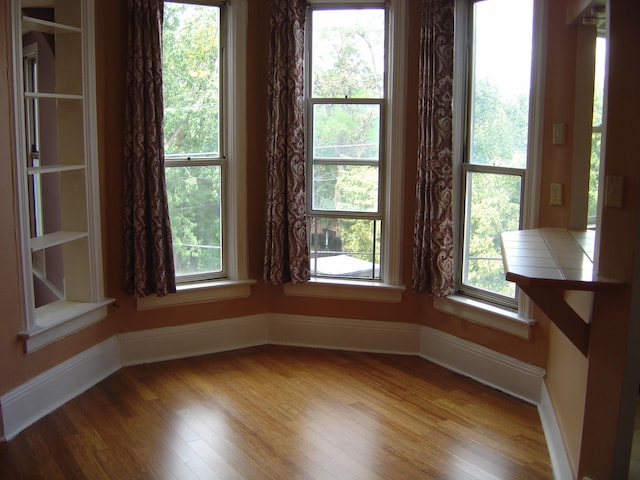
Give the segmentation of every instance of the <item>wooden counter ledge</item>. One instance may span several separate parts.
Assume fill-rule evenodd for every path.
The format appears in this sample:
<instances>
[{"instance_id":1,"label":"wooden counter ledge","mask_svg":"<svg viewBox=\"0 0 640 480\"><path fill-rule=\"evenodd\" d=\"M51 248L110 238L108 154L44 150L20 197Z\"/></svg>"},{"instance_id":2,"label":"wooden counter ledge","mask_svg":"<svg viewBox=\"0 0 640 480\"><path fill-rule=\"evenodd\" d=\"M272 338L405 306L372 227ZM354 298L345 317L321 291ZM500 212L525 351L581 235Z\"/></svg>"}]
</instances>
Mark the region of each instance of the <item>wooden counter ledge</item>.
<instances>
[{"instance_id":1,"label":"wooden counter ledge","mask_svg":"<svg viewBox=\"0 0 640 480\"><path fill-rule=\"evenodd\" d=\"M565 301L564 292L568 290L592 291L617 290L625 288L625 283L600 276L595 270L593 261L594 257L595 231L573 231L556 228L543 228L539 229L505 232L501 234L502 254L506 279L516 283L560 329L586 357L588 350L589 326Z\"/></svg>"}]
</instances>

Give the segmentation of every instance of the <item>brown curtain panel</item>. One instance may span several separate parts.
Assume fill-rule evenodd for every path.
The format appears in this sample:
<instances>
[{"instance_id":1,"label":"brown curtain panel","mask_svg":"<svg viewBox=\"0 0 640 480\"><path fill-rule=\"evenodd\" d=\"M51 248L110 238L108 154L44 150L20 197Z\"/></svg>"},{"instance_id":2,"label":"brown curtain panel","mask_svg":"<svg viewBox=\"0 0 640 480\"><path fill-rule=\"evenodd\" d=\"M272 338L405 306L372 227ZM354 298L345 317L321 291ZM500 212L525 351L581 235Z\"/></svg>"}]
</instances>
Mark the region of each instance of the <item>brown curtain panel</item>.
<instances>
[{"instance_id":1,"label":"brown curtain panel","mask_svg":"<svg viewBox=\"0 0 640 480\"><path fill-rule=\"evenodd\" d=\"M454 0L422 0L421 42L419 67L418 140L416 203L417 201L414 233L413 276L413 289L418 292L430 294L435 297L442 297L454 292L453 225L452 200L453 196L452 155L453 144L452 131L452 106L454 27Z\"/></svg>"},{"instance_id":2,"label":"brown curtain panel","mask_svg":"<svg viewBox=\"0 0 640 480\"><path fill-rule=\"evenodd\" d=\"M310 277L310 268L305 205L304 99L304 34L306 5L304 0L273 0L271 14L268 89L267 146L266 172L267 176L266 195L266 229L264 271L264 281L277 285L287 282L297 283L307 281Z\"/></svg>"},{"instance_id":3,"label":"brown curtain panel","mask_svg":"<svg viewBox=\"0 0 640 480\"><path fill-rule=\"evenodd\" d=\"M125 288L128 293L141 297L154 293L163 296L176 290L171 234L164 171L162 75L162 44L161 37L163 13L163 0L129 0L129 20L127 62L127 94L125 128L124 222L125 246Z\"/></svg>"}]
</instances>

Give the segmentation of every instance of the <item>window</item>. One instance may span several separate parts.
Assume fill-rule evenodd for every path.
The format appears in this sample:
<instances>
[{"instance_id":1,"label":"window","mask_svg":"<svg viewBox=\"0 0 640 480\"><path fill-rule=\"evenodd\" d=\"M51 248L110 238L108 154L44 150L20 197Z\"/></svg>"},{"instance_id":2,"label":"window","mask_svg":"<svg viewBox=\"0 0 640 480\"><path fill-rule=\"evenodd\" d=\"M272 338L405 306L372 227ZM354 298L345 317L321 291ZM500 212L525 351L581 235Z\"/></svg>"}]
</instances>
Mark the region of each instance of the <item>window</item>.
<instances>
[{"instance_id":1,"label":"window","mask_svg":"<svg viewBox=\"0 0 640 480\"><path fill-rule=\"evenodd\" d=\"M403 66L401 52L391 50L389 9L381 2L364 3L331 5L311 4L307 20L307 137L307 212L312 276L318 279L366 280L393 284L399 281L394 255L390 249L395 243L391 211L397 207L391 192L397 188L397 172L401 167L401 159L397 152L399 141L394 137L393 112L388 93L393 83L391 76ZM396 6L394 19L399 22L402 17Z\"/></svg>"},{"instance_id":2,"label":"window","mask_svg":"<svg viewBox=\"0 0 640 480\"><path fill-rule=\"evenodd\" d=\"M468 47L467 81L462 88L468 104L457 107L456 112L467 110L463 116L466 120L458 139L461 160L459 184L461 188L460 217L462 237L459 242L461 252L458 275L459 290L463 294L506 307L517 308L515 284L505 281L500 244L500 232L516 230L523 226L530 153L530 101L532 82L534 0L483 0L457 3L466 11L468 29L464 33ZM464 49L457 47L456 55L460 58ZM455 75L464 79L466 75Z\"/></svg>"},{"instance_id":3,"label":"window","mask_svg":"<svg viewBox=\"0 0 640 480\"><path fill-rule=\"evenodd\" d=\"M163 32L163 76L165 175L173 240L174 258L177 282L219 278L226 276L223 242L225 230L223 209L227 160L222 133L224 122L222 71L224 67L222 63L222 7L214 5L165 2Z\"/></svg>"},{"instance_id":4,"label":"window","mask_svg":"<svg viewBox=\"0 0 640 480\"><path fill-rule=\"evenodd\" d=\"M136 299L139 310L248 297L253 280L248 279L248 260L246 232L246 64L247 0L164 1L163 50L163 63L165 170L176 269L177 293L161 297L149 296Z\"/></svg>"},{"instance_id":5,"label":"window","mask_svg":"<svg viewBox=\"0 0 640 480\"><path fill-rule=\"evenodd\" d=\"M149 297L138 299L138 309L177 304L197 303L221 299L247 297L252 281L247 279L248 267L246 240L246 100L245 96L247 0L211 1L164 1L163 50L163 69L165 168L178 294L161 298Z\"/></svg>"},{"instance_id":6,"label":"window","mask_svg":"<svg viewBox=\"0 0 640 480\"><path fill-rule=\"evenodd\" d=\"M25 321L21 335L26 341L26 351L33 351L106 317L106 305L113 301L103 297L97 167L93 38L93 2L89 0L58 0L52 1L14 0L12 4L14 87L16 118L16 161L18 205L20 210L20 230Z\"/></svg>"}]
</instances>

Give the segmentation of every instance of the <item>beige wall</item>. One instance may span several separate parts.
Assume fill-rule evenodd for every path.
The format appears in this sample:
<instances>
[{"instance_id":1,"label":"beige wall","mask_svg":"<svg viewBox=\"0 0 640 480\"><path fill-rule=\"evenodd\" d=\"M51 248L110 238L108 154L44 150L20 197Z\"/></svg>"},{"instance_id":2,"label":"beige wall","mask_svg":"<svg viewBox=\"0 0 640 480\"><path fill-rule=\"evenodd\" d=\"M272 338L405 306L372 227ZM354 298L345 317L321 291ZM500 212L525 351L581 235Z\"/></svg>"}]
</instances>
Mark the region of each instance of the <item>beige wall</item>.
<instances>
[{"instance_id":1,"label":"beige wall","mask_svg":"<svg viewBox=\"0 0 640 480\"><path fill-rule=\"evenodd\" d=\"M625 291L613 293L596 293L593 304L591 334L588 359L581 355L555 327L551 328L546 384L561 428L566 449L576 478L590 477L595 479L614 478L614 456L627 344L627 335L630 318L630 286ZM637 60L631 60L628 54L640 45L640 3L623 0L610 0L607 4L609 36L608 101L606 116L607 137L603 160L606 174L624 175L625 191L623 208L604 208L599 229L599 272L613 278L632 281L636 224L638 216L638 191L640 175L640 161L637 151L637 138L640 126L637 113L640 109L640 69ZM569 12L582 10L586 2L578 0L570 2Z\"/></svg>"},{"instance_id":2,"label":"beige wall","mask_svg":"<svg viewBox=\"0 0 640 480\"><path fill-rule=\"evenodd\" d=\"M580 459L587 378L587 360L557 328L553 327L550 332L550 341L547 375L545 381L562 435L569 461L573 472L578 472Z\"/></svg>"},{"instance_id":3,"label":"beige wall","mask_svg":"<svg viewBox=\"0 0 640 480\"><path fill-rule=\"evenodd\" d=\"M0 302L0 308L3 312L3 320L0 320L0 339L9 339L13 341L4 341L0 349L0 365L8 366L21 349L20 343L16 338L16 328L19 329L21 314L19 299L20 292L19 287L20 280L15 229L16 221L14 209L13 158L11 154L13 139L12 130L13 122L8 93L10 72L8 68L10 60L10 52L2 47L0 51L0 172L0 239ZM0 4L0 23L2 27L0 45L8 45L10 38L10 30L4 27L8 15L6 1ZM0 392L4 392L11 381L8 377L10 373L8 369L0 368Z\"/></svg>"},{"instance_id":4,"label":"beige wall","mask_svg":"<svg viewBox=\"0 0 640 480\"><path fill-rule=\"evenodd\" d=\"M575 65L577 33L575 28L567 24L567 2L549 1L548 6L548 32L546 66L543 162L541 176L539 225L545 227L568 227L570 215L571 181L572 145L574 106ZM572 470L578 472L583 422L587 363L585 358L554 324L549 326L549 353L546 366L547 374L545 381L561 432ZM563 184L563 206L550 206L548 201L551 182ZM552 145L552 124L558 122L566 123L566 141L564 145Z\"/></svg>"},{"instance_id":5,"label":"beige wall","mask_svg":"<svg viewBox=\"0 0 640 480\"><path fill-rule=\"evenodd\" d=\"M636 54L640 39L640 3L623 0L609 0L608 5L609 29L609 74L607 124L607 141L605 149L605 174L624 176L624 202L622 208L605 208L602 215L599 263L601 274L628 281L630 286L621 293L603 293L595 296L590 348L584 429L582 443L580 476L587 475L593 478L611 478L616 434L625 362L629 321L639 321L630 317L631 283L633 279L634 247L637 243L635 226L638 216L640 180L640 155L638 151L638 135L640 131L640 63Z\"/></svg>"}]
</instances>

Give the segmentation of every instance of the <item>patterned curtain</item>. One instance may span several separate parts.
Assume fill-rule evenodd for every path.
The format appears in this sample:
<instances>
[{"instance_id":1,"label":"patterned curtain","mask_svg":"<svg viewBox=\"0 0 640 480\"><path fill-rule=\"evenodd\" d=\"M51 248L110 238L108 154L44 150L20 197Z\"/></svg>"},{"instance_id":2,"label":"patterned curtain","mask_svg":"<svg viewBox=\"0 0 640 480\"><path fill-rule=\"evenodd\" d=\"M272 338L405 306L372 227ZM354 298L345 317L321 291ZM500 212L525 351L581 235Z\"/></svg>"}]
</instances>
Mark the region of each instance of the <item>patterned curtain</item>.
<instances>
[{"instance_id":1,"label":"patterned curtain","mask_svg":"<svg viewBox=\"0 0 640 480\"><path fill-rule=\"evenodd\" d=\"M418 120L419 124L416 199L417 203L414 232L413 289L418 292L431 294L434 298L445 296L454 292L453 231L452 188L453 184L452 169L452 105L454 26L454 0L422 0L421 47L420 51Z\"/></svg>"},{"instance_id":2,"label":"patterned curtain","mask_svg":"<svg viewBox=\"0 0 640 480\"><path fill-rule=\"evenodd\" d=\"M154 293L163 296L176 290L170 225L164 173L162 71L162 49L161 34L163 14L163 0L129 0L129 23L127 65L127 96L125 127L124 226L125 232L125 288L128 293L141 297Z\"/></svg>"},{"instance_id":3,"label":"patterned curtain","mask_svg":"<svg viewBox=\"0 0 640 480\"><path fill-rule=\"evenodd\" d=\"M277 285L290 281L296 283L307 281L310 277L310 269L305 206L304 100L304 33L306 6L305 0L273 0L271 15L268 88L266 218L266 229L264 271L264 281Z\"/></svg>"}]
</instances>

